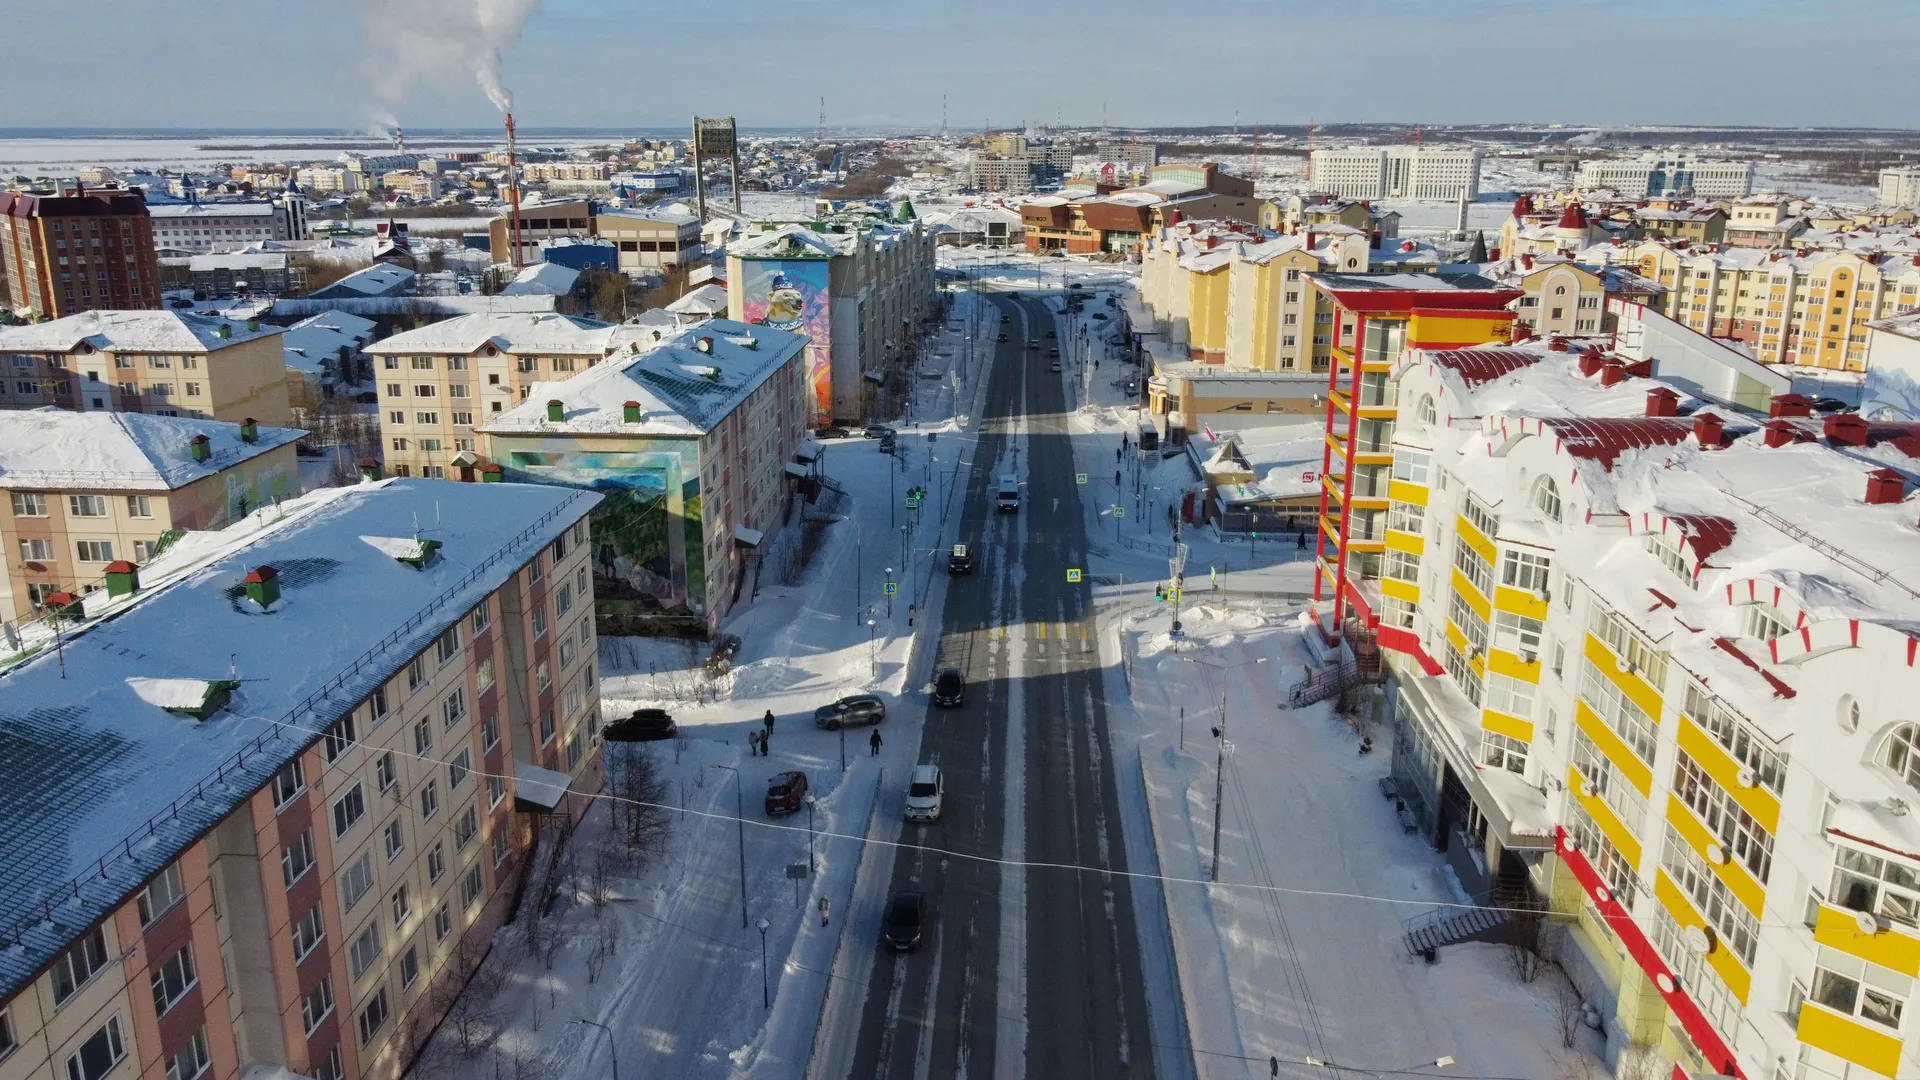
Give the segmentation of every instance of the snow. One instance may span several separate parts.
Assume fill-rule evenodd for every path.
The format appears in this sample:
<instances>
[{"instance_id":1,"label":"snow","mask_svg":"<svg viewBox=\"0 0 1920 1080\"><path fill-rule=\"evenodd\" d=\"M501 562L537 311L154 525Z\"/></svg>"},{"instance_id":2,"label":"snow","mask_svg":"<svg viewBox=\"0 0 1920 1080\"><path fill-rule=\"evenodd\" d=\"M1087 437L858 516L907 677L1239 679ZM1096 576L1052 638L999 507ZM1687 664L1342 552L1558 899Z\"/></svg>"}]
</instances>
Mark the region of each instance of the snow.
<instances>
[{"instance_id":1,"label":"snow","mask_svg":"<svg viewBox=\"0 0 1920 1080\"><path fill-rule=\"evenodd\" d=\"M581 275L578 270L555 263L541 262L522 269L508 285L501 291L502 295L543 295L564 296L570 294Z\"/></svg>"},{"instance_id":2,"label":"snow","mask_svg":"<svg viewBox=\"0 0 1920 1080\"><path fill-rule=\"evenodd\" d=\"M69 352L84 341L98 351L119 352L205 353L260 337L281 334L282 328L263 324L251 329L245 323L189 312L166 310L120 310L112 311L89 311L45 322L0 329L0 352ZM225 327L228 335L222 338L219 328Z\"/></svg>"},{"instance_id":3,"label":"snow","mask_svg":"<svg viewBox=\"0 0 1920 1080\"><path fill-rule=\"evenodd\" d=\"M205 679L129 677L124 681L137 698L150 705L167 710L198 709L205 703L210 691L210 683Z\"/></svg>"},{"instance_id":4,"label":"snow","mask_svg":"<svg viewBox=\"0 0 1920 1080\"><path fill-rule=\"evenodd\" d=\"M176 489L299 439L305 432L290 428L256 427L257 441L249 443L240 437L240 425L218 421L140 413L75 412L53 409L0 412L0 488L54 489L71 488L100 490L161 492ZM192 438L206 435L210 454L206 462L195 461L190 450Z\"/></svg>"},{"instance_id":5,"label":"snow","mask_svg":"<svg viewBox=\"0 0 1920 1080\"><path fill-rule=\"evenodd\" d=\"M608 349L610 324L579 317L549 313L474 313L436 322L383 339L367 351L382 355L440 354L469 355L487 343L516 354L603 355Z\"/></svg>"}]
</instances>

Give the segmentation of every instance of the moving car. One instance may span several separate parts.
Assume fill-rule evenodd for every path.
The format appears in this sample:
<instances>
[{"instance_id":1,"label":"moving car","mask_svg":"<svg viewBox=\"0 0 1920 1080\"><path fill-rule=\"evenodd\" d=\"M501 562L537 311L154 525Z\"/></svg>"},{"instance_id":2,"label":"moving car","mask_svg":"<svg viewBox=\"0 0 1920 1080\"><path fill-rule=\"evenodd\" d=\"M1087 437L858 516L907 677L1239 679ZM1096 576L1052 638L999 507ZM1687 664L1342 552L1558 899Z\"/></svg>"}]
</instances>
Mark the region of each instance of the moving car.
<instances>
[{"instance_id":1,"label":"moving car","mask_svg":"<svg viewBox=\"0 0 1920 1080\"><path fill-rule=\"evenodd\" d=\"M958 707L964 702L965 680L963 674L956 668L946 668L939 672L933 684L932 699L935 706Z\"/></svg>"},{"instance_id":2,"label":"moving car","mask_svg":"<svg viewBox=\"0 0 1920 1080\"><path fill-rule=\"evenodd\" d=\"M1006 342L1010 339L1006 333L1002 333L997 336L997 341L1002 343Z\"/></svg>"},{"instance_id":3,"label":"moving car","mask_svg":"<svg viewBox=\"0 0 1920 1080\"><path fill-rule=\"evenodd\" d=\"M999 511L1013 512L1018 510L1020 500L1018 479L1013 473L999 475L996 501Z\"/></svg>"},{"instance_id":4,"label":"moving car","mask_svg":"<svg viewBox=\"0 0 1920 1080\"><path fill-rule=\"evenodd\" d=\"M1000 317L1000 323L1005 324L1010 323L1010 315L1006 314L1002 314Z\"/></svg>"},{"instance_id":5,"label":"moving car","mask_svg":"<svg viewBox=\"0 0 1920 1080\"><path fill-rule=\"evenodd\" d=\"M1049 358L1057 358L1060 356L1060 352L1058 348L1048 348L1048 354Z\"/></svg>"},{"instance_id":6,"label":"moving car","mask_svg":"<svg viewBox=\"0 0 1920 1080\"><path fill-rule=\"evenodd\" d=\"M845 697L817 709L815 713L816 725L830 731L837 731L844 727L876 725L884 721L886 713L884 701L875 694L861 694Z\"/></svg>"},{"instance_id":7,"label":"moving car","mask_svg":"<svg viewBox=\"0 0 1920 1080\"><path fill-rule=\"evenodd\" d=\"M1029 340L1027 347L1030 350L1038 350L1041 346L1040 340L1035 339Z\"/></svg>"},{"instance_id":8,"label":"moving car","mask_svg":"<svg viewBox=\"0 0 1920 1080\"><path fill-rule=\"evenodd\" d=\"M966 544L954 544L951 550L948 563L949 574L966 574L972 572L974 564L973 557Z\"/></svg>"},{"instance_id":9,"label":"moving car","mask_svg":"<svg viewBox=\"0 0 1920 1080\"><path fill-rule=\"evenodd\" d=\"M1050 371L1057 373L1063 371L1063 367L1062 362L1056 359L1050 363Z\"/></svg>"},{"instance_id":10,"label":"moving car","mask_svg":"<svg viewBox=\"0 0 1920 1080\"><path fill-rule=\"evenodd\" d=\"M1100 312L1095 312L1090 315L1093 320L1104 321L1109 317L1104 313Z\"/></svg>"},{"instance_id":11,"label":"moving car","mask_svg":"<svg viewBox=\"0 0 1920 1080\"><path fill-rule=\"evenodd\" d=\"M866 439L883 439L895 435L895 430L888 425L872 424L865 427L863 434Z\"/></svg>"},{"instance_id":12,"label":"moving car","mask_svg":"<svg viewBox=\"0 0 1920 1080\"><path fill-rule=\"evenodd\" d=\"M1049 339L1054 339L1058 336L1055 331L1051 329L1047 331L1045 336Z\"/></svg>"},{"instance_id":13,"label":"moving car","mask_svg":"<svg viewBox=\"0 0 1920 1080\"><path fill-rule=\"evenodd\" d=\"M666 710L655 708L644 708L636 710L626 717L612 721L603 728L603 738L610 742L632 742L671 739L677 734L677 724Z\"/></svg>"},{"instance_id":14,"label":"moving car","mask_svg":"<svg viewBox=\"0 0 1920 1080\"><path fill-rule=\"evenodd\" d=\"M895 892L888 903L883 920L883 937L887 944L898 951L911 950L921 942L924 925L929 921L930 912L926 894L919 889L902 889Z\"/></svg>"},{"instance_id":15,"label":"moving car","mask_svg":"<svg viewBox=\"0 0 1920 1080\"><path fill-rule=\"evenodd\" d=\"M943 777L938 767L933 765L917 765L911 773L904 809L905 819L909 821L931 822L940 819L944 790Z\"/></svg>"},{"instance_id":16,"label":"moving car","mask_svg":"<svg viewBox=\"0 0 1920 1080\"><path fill-rule=\"evenodd\" d=\"M770 778L765 803L766 814L774 816L796 812L804 806L808 788L808 779L803 771L789 771L776 774Z\"/></svg>"}]
</instances>

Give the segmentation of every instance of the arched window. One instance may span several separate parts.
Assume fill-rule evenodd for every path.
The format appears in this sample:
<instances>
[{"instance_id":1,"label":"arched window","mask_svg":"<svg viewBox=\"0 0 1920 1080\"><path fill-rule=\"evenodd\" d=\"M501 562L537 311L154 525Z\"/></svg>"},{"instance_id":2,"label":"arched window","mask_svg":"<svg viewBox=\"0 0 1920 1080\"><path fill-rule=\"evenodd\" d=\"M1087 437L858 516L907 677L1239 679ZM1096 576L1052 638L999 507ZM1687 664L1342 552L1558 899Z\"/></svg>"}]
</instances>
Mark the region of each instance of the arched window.
<instances>
[{"instance_id":1,"label":"arched window","mask_svg":"<svg viewBox=\"0 0 1920 1080\"><path fill-rule=\"evenodd\" d=\"M1556 286L1555 291L1555 295L1564 295L1566 291L1566 287L1562 285L1560 286Z\"/></svg>"},{"instance_id":2,"label":"arched window","mask_svg":"<svg viewBox=\"0 0 1920 1080\"><path fill-rule=\"evenodd\" d=\"M1898 773L1910 787L1920 790L1920 725L1910 723L1899 725L1888 735L1877 756L1878 763Z\"/></svg>"},{"instance_id":3,"label":"arched window","mask_svg":"<svg viewBox=\"0 0 1920 1080\"><path fill-rule=\"evenodd\" d=\"M1547 519L1556 523L1561 521L1562 508L1560 494L1552 477L1543 475L1539 478L1534 487L1532 495L1532 505Z\"/></svg>"},{"instance_id":4,"label":"arched window","mask_svg":"<svg viewBox=\"0 0 1920 1080\"><path fill-rule=\"evenodd\" d=\"M1437 411L1432 394L1422 396L1418 406L1418 419L1422 424L1433 425L1437 423Z\"/></svg>"}]
</instances>

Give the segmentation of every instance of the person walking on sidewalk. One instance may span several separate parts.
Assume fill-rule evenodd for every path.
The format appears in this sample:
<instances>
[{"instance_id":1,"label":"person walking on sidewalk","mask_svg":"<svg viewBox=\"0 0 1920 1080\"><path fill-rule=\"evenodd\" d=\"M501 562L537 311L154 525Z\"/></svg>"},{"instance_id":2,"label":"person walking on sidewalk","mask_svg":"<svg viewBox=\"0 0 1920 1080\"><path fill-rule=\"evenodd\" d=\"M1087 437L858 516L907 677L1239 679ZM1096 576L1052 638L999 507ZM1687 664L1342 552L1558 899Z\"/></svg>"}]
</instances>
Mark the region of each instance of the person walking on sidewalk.
<instances>
[{"instance_id":1,"label":"person walking on sidewalk","mask_svg":"<svg viewBox=\"0 0 1920 1080\"><path fill-rule=\"evenodd\" d=\"M871 751L871 756L877 756L883 744L883 741L879 731L877 729L872 732L869 739Z\"/></svg>"},{"instance_id":2,"label":"person walking on sidewalk","mask_svg":"<svg viewBox=\"0 0 1920 1080\"><path fill-rule=\"evenodd\" d=\"M750 730L747 737L749 744L750 756L759 756L760 735L757 731Z\"/></svg>"},{"instance_id":3,"label":"person walking on sidewalk","mask_svg":"<svg viewBox=\"0 0 1920 1080\"><path fill-rule=\"evenodd\" d=\"M769 709L765 714L763 718L763 726L766 733L770 735L775 723L775 717L773 712Z\"/></svg>"}]
</instances>

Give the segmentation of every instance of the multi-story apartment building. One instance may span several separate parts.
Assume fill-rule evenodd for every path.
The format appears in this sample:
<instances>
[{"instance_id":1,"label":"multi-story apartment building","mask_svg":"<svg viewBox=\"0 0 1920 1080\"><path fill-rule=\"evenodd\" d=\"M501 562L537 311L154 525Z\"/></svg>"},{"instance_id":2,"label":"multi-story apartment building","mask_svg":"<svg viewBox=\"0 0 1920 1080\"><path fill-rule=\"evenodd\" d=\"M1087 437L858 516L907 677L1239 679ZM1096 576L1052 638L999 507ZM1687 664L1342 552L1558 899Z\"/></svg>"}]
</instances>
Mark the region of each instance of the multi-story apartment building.
<instances>
[{"instance_id":1,"label":"multi-story apartment building","mask_svg":"<svg viewBox=\"0 0 1920 1080\"><path fill-rule=\"evenodd\" d=\"M1473 201L1479 194L1482 154L1475 149L1444 149L1407 146L1319 149L1310 155L1310 180L1314 189L1353 199L1401 198L1428 201Z\"/></svg>"},{"instance_id":2,"label":"multi-story apartment building","mask_svg":"<svg viewBox=\"0 0 1920 1080\"><path fill-rule=\"evenodd\" d=\"M139 412L168 416L195 416L237 423L252 418L266 424L285 426L291 421L287 370L279 338L282 328L175 310L108 310L87 312L32 325L0 328L0 371L7 377L0 389L0 408L38 408L49 405L78 411Z\"/></svg>"},{"instance_id":3,"label":"multi-story apartment building","mask_svg":"<svg viewBox=\"0 0 1920 1080\"><path fill-rule=\"evenodd\" d=\"M704 256L699 219L694 214L658 209L622 211L605 211L595 216L597 235L616 244L618 269L632 274L657 273L661 270L700 261Z\"/></svg>"},{"instance_id":4,"label":"multi-story apartment building","mask_svg":"<svg viewBox=\"0 0 1920 1080\"><path fill-rule=\"evenodd\" d=\"M1613 333L1614 323L1608 314L1607 299L1616 297L1637 304L1664 307L1667 289L1623 266L1586 265L1567 256L1523 254L1485 265L1480 272L1489 278L1522 290L1524 294L1515 303L1517 326L1525 326L1532 336L1554 335L1586 337Z\"/></svg>"},{"instance_id":5,"label":"multi-story apartment building","mask_svg":"<svg viewBox=\"0 0 1920 1080\"><path fill-rule=\"evenodd\" d=\"M153 230L144 195L136 189L78 187L55 194L0 191L0 277L7 285L6 303L18 314L57 319L80 311L110 309L151 309L160 307L158 266Z\"/></svg>"},{"instance_id":6,"label":"multi-story apartment building","mask_svg":"<svg viewBox=\"0 0 1920 1080\"><path fill-rule=\"evenodd\" d=\"M1684 1073L1813 1080L1911 1075L1920 1059L1906 1007L1920 975L1920 928L1909 882L1920 875L1920 848L1906 817L1920 787L1907 700L1915 693L1914 593L1897 575L1914 526L1902 499L1919 467L1920 425L1809 415L1805 399L1777 394L1760 421L1699 395L1697 380L1660 377L1654 361L1537 345L1407 351L1386 386L1407 407L1391 437L1385 547L1377 579L1343 594L1390 659L1396 794L1479 900L1510 908L1545 903L1561 944L1554 955L1602 1017L1610 1055L1647 1055Z\"/></svg>"},{"instance_id":7,"label":"multi-story apartment building","mask_svg":"<svg viewBox=\"0 0 1920 1080\"><path fill-rule=\"evenodd\" d=\"M1685 243L1707 245L1720 243L1726 236L1729 214L1715 205L1704 206L1657 200L1654 204L1634 209L1631 219L1640 237L1659 237Z\"/></svg>"},{"instance_id":8,"label":"multi-story apartment building","mask_svg":"<svg viewBox=\"0 0 1920 1080\"><path fill-rule=\"evenodd\" d=\"M513 222L510 214L500 215L489 223L490 251L495 262L526 265L540 261L540 246L547 241L562 237L587 237L596 235L596 207L587 199L524 205L520 215L519 232L519 259L513 259Z\"/></svg>"},{"instance_id":9,"label":"multi-story apartment building","mask_svg":"<svg viewBox=\"0 0 1920 1080\"><path fill-rule=\"evenodd\" d=\"M973 190L1009 194L1026 194L1034 190L1036 174L1042 171L1040 163L1024 156L1012 157L997 156L976 151L969 154L967 165L967 187Z\"/></svg>"},{"instance_id":10,"label":"multi-story apartment building","mask_svg":"<svg viewBox=\"0 0 1920 1080\"><path fill-rule=\"evenodd\" d=\"M1882 169L1879 174L1878 201L1885 206L1920 206L1920 166L1901 166Z\"/></svg>"},{"instance_id":11,"label":"multi-story apartment building","mask_svg":"<svg viewBox=\"0 0 1920 1080\"><path fill-rule=\"evenodd\" d=\"M1664 196L1691 196L1704 199L1739 199L1751 194L1753 167L1752 162L1711 161L1675 155L1650 154L1631 158L1599 158L1582 161L1576 181L1582 189L1603 188L1610 189L1629 199Z\"/></svg>"},{"instance_id":12,"label":"multi-story apartment building","mask_svg":"<svg viewBox=\"0 0 1920 1080\"><path fill-rule=\"evenodd\" d=\"M555 181L607 181L611 175L612 167L604 162L569 162L529 163L523 167L523 179L530 183L545 183Z\"/></svg>"},{"instance_id":13,"label":"multi-story apartment building","mask_svg":"<svg viewBox=\"0 0 1920 1080\"><path fill-rule=\"evenodd\" d=\"M647 621L678 613L714 630L740 597L756 552L771 544L807 471L794 457L806 434L811 405L802 334L714 318L650 345L631 340L606 360L571 378L534 385L531 399L484 423L482 452L489 478L585 487L608 496L593 524L598 612L604 631L631 633Z\"/></svg>"},{"instance_id":14,"label":"multi-story apartment building","mask_svg":"<svg viewBox=\"0 0 1920 1080\"><path fill-rule=\"evenodd\" d=\"M233 251L246 245L274 241L306 239L304 201L296 193L276 201L262 200L161 203L150 206L155 248L164 255L188 255Z\"/></svg>"},{"instance_id":15,"label":"multi-story apartment building","mask_svg":"<svg viewBox=\"0 0 1920 1080\"><path fill-rule=\"evenodd\" d=\"M363 173L341 167L315 166L297 170L294 175L299 186L309 192L318 194L339 193L352 193L362 190L365 182Z\"/></svg>"},{"instance_id":16,"label":"multi-story apartment building","mask_svg":"<svg viewBox=\"0 0 1920 1080\"><path fill-rule=\"evenodd\" d=\"M109 567L124 559L145 564L172 532L221 528L260 506L296 495L301 488L293 444L305 433L298 430L129 413L81 413L52 409L0 412L0 488L7 492L8 505L0 508L0 550L6 553L6 572L0 580L0 621L15 621L41 609L55 592L80 596L104 585Z\"/></svg>"},{"instance_id":17,"label":"multi-story apartment building","mask_svg":"<svg viewBox=\"0 0 1920 1080\"><path fill-rule=\"evenodd\" d=\"M1792 200L1782 193L1754 195L1731 203L1725 231L1725 240L1734 246L1772 248L1786 246L1809 227L1806 219L1791 213Z\"/></svg>"},{"instance_id":18,"label":"multi-story apartment building","mask_svg":"<svg viewBox=\"0 0 1920 1080\"><path fill-rule=\"evenodd\" d=\"M11 801L0 903L0 1076L10 1080L94 1080L105 1076L236 1077L252 1065L328 1080L399 1077L508 914L536 832L560 813L577 817L600 784L594 631L584 518L598 495L535 485L457 485L401 480L314 493L255 531L196 545L194 557L123 569L108 592L94 595L61 646L0 675L10 741L33 752L0 755L0 787Z\"/></svg>"}]
</instances>

